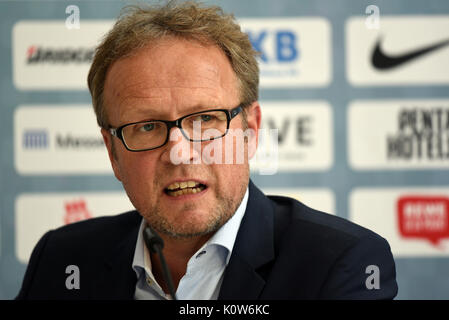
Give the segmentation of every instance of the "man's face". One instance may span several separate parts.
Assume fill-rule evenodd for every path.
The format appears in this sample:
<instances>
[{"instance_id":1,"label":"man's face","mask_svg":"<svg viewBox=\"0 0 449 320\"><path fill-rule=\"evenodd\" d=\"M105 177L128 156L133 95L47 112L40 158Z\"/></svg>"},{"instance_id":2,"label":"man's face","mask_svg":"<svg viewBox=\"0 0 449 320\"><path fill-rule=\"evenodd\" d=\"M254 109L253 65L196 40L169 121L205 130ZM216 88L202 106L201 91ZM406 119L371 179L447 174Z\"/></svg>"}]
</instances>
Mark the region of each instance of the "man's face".
<instances>
[{"instance_id":1,"label":"man's face","mask_svg":"<svg viewBox=\"0 0 449 320\"><path fill-rule=\"evenodd\" d=\"M185 138L169 142L161 148L140 152L129 152L118 139L110 135L106 130L102 131L115 175L122 183L132 203L154 229L165 235L176 237L188 237L206 235L216 230L232 216L243 198L249 179L249 169L247 156L241 164L229 164L221 163L205 164L201 159L201 151ZM218 108L231 109L240 104L237 79L228 60L222 51L216 46L204 46L196 42L176 39L165 39L142 49L136 55L116 61L109 70L105 84L104 97L109 123L114 128L128 123L146 120L173 120L194 112ZM245 150L249 149L249 157L253 156L257 146L257 130L260 124L260 106L254 102L247 110L247 118L248 128L253 130L256 134L249 137ZM184 144L190 154L181 155L189 164L173 164L170 151L176 144L179 150L179 144ZM195 184L196 194L190 190L181 192L169 192L181 182ZM230 129L243 129L242 114L238 114L230 123ZM199 143L203 147L212 143L221 143L224 155L227 136L222 139ZM232 148L233 153L240 151Z\"/></svg>"}]
</instances>

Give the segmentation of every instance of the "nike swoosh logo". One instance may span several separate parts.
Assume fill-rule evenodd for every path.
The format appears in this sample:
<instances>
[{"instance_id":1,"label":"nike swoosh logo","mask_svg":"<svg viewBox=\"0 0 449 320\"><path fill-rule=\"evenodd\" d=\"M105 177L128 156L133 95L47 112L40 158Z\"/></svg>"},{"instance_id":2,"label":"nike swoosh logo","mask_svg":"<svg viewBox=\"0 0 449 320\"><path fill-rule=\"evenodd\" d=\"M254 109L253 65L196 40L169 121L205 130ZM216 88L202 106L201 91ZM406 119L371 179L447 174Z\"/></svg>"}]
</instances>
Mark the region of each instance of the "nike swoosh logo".
<instances>
[{"instance_id":1,"label":"nike swoosh logo","mask_svg":"<svg viewBox=\"0 0 449 320\"><path fill-rule=\"evenodd\" d=\"M449 44L449 39L439 42L435 44L404 53L400 55L388 55L382 50L381 43L382 38L379 38L374 49L371 59L372 64L376 69L385 70L392 69L397 67L412 60L424 55L437 50Z\"/></svg>"}]
</instances>

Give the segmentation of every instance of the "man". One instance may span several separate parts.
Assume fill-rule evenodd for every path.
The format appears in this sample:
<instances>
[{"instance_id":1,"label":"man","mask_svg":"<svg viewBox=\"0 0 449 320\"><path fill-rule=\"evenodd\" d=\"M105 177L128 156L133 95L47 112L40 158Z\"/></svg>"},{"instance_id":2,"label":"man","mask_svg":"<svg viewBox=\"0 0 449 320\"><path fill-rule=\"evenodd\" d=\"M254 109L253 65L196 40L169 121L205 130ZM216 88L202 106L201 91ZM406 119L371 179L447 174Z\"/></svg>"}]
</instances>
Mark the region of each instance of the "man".
<instances>
[{"instance_id":1,"label":"man","mask_svg":"<svg viewBox=\"0 0 449 320\"><path fill-rule=\"evenodd\" d=\"M103 217L69 225L45 234L34 249L18 299L172 299L159 257L147 248L143 234L148 225L164 240L164 253L178 299L393 299L397 292L394 262L387 241L372 232L338 217L318 212L292 199L281 197L267 197L250 181L248 160L255 155L261 118L261 108L258 102L258 70L255 54L247 37L233 19L216 7L205 7L193 2L171 3L160 7L131 8L123 14L97 50L88 78L94 106L115 176L120 180L136 210L113 217ZM79 281L76 288L68 286L67 266L77 266ZM367 270L374 267L376 273L371 280ZM243 148L234 139L243 138Z\"/></svg>"}]
</instances>

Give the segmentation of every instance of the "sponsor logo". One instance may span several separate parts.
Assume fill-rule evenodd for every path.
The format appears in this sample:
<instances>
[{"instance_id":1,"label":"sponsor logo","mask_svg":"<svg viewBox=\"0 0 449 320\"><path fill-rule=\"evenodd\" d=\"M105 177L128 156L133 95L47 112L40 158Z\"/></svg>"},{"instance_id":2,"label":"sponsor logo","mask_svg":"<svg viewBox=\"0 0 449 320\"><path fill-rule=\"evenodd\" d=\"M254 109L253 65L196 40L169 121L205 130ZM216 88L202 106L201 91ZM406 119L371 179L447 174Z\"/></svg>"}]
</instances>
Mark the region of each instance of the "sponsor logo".
<instances>
[{"instance_id":1,"label":"sponsor logo","mask_svg":"<svg viewBox=\"0 0 449 320\"><path fill-rule=\"evenodd\" d=\"M86 80L93 56L95 47L99 44L102 37L111 27L114 21L106 20L83 20L83 28L76 28L76 17L69 18L69 24L62 21L41 20L26 20L18 21L14 26L12 32L12 46L13 80L16 87L22 90L87 90L87 84Z\"/></svg>"},{"instance_id":2,"label":"sponsor logo","mask_svg":"<svg viewBox=\"0 0 449 320\"><path fill-rule=\"evenodd\" d=\"M381 19L381 28L366 28L366 16L351 17L346 24L346 64L348 80L352 85L359 86L410 85L449 84L449 21L449 15L412 15L390 16L383 15Z\"/></svg>"},{"instance_id":3,"label":"sponsor logo","mask_svg":"<svg viewBox=\"0 0 449 320\"><path fill-rule=\"evenodd\" d=\"M48 148L49 143L48 134L47 130L43 129L26 129L23 133L23 147L26 149L44 149Z\"/></svg>"},{"instance_id":4,"label":"sponsor logo","mask_svg":"<svg viewBox=\"0 0 449 320\"><path fill-rule=\"evenodd\" d=\"M394 256L399 257L416 257L449 256L449 196L449 187L434 187L428 186L418 187L411 186L404 188L390 188L386 187L366 188L358 188L351 191L349 198L349 212L350 220L372 230L388 240Z\"/></svg>"},{"instance_id":5,"label":"sponsor logo","mask_svg":"<svg viewBox=\"0 0 449 320\"><path fill-rule=\"evenodd\" d=\"M85 148L89 149L96 148L105 149L104 142L102 137L96 136L74 136L70 133L64 134L56 133L56 144L57 148L62 149L78 149Z\"/></svg>"},{"instance_id":6,"label":"sponsor logo","mask_svg":"<svg viewBox=\"0 0 449 320\"><path fill-rule=\"evenodd\" d=\"M255 50L259 52L261 61L266 64L272 61L283 63L291 63L291 62L299 59L299 44L296 33L292 31L285 31L287 30L273 32L274 44L274 52L272 56L269 55L263 45L267 38L268 32L266 29L257 33L252 31L247 32L249 38ZM292 74L296 74L297 70L293 69L289 69Z\"/></svg>"},{"instance_id":7,"label":"sponsor logo","mask_svg":"<svg viewBox=\"0 0 449 320\"><path fill-rule=\"evenodd\" d=\"M272 149L262 146L256 155L262 155L265 150L277 150L278 156L278 171L328 170L333 162L332 118L331 108L327 103L318 101L278 102L271 101L261 103L263 114L261 128L268 132L277 131L277 148ZM259 164L255 161L251 163L251 169L255 170L259 169ZM265 140L270 141L272 136Z\"/></svg>"},{"instance_id":8,"label":"sponsor logo","mask_svg":"<svg viewBox=\"0 0 449 320\"><path fill-rule=\"evenodd\" d=\"M96 148L104 148L104 142L102 138L97 136L83 136L85 137L74 136L70 133L56 133L55 138L55 144L54 142L55 149L62 150L67 149ZM25 129L23 133L23 145L24 149L33 149L31 150L47 149L49 148L50 140L48 130L44 129Z\"/></svg>"},{"instance_id":9,"label":"sponsor logo","mask_svg":"<svg viewBox=\"0 0 449 320\"><path fill-rule=\"evenodd\" d=\"M55 150L60 150L81 149L85 148L89 149L98 148L103 149L105 148L104 143L102 137L94 136L75 136L70 133L56 133L55 136L53 145L55 146ZM23 136L23 147L26 149L49 149L49 136L47 130L41 130L25 129Z\"/></svg>"},{"instance_id":10,"label":"sponsor logo","mask_svg":"<svg viewBox=\"0 0 449 320\"><path fill-rule=\"evenodd\" d=\"M331 81L331 53L330 26L327 20L320 18L285 18L281 19L268 18L264 19L240 19L241 27L247 34L255 50L259 52L260 82L261 87L274 87L325 86Z\"/></svg>"},{"instance_id":11,"label":"sponsor logo","mask_svg":"<svg viewBox=\"0 0 449 320\"><path fill-rule=\"evenodd\" d=\"M69 63L85 63L90 64L93 58L94 48L45 48L35 45L31 45L27 50L27 64L50 63L60 63L64 64Z\"/></svg>"},{"instance_id":12,"label":"sponsor logo","mask_svg":"<svg viewBox=\"0 0 449 320\"><path fill-rule=\"evenodd\" d=\"M425 196L403 196L398 199L397 205L398 223L401 236L405 238L418 238L427 239L433 245L438 247L442 238L449 238L449 198L445 197Z\"/></svg>"},{"instance_id":13,"label":"sponsor logo","mask_svg":"<svg viewBox=\"0 0 449 320\"><path fill-rule=\"evenodd\" d=\"M87 208L86 200L84 199L80 199L78 200L67 202L65 203L65 207L64 224L69 224L87 219L92 218L92 215Z\"/></svg>"},{"instance_id":14,"label":"sponsor logo","mask_svg":"<svg viewBox=\"0 0 449 320\"><path fill-rule=\"evenodd\" d=\"M428 160L439 159L449 159L449 104L446 106L424 106L418 105L403 106L399 111L397 116L398 122L397 134L387 136L387 158L391 160L402 159L424 159Z\"/></svg>"},{"instance_id":15,"label":"sponsor logo","mask_svg":"<svg viewBox=\"0 0 449 320\"><path fill-rule=\"evenodd\" d=\"M416 59L426 54L428 54L437 50L444 47L449 44L449 40L445 40L436 44L435 44L403 53L399 55L392 55L386 54L381 46L381 39L379 39L376 44L372 56L372 63L375 68L382 70L386 70L395 68L400 66L406 63Z\"/></svg>"},{"instance_id":16,"label":"sponsor logo","mask_svg":"<svg viewBox=\"0 0 449 320\"><path fill-rule=\"evenodd\" d=\"M16 244L15 248L18 259L23 263L27 263L33 249L36 244L45 232L72 223L92 218L103 216L114 215L134 209L127 196L123 190L118 192L99 192L77 193L31 193L21 194L16 198L15 205L15 230Z\"/></svg>"},{"instance_id":17,"label":"sponsor logo","mask_svg":"<svg viewBox=\"0 0 449 320\"><path fill-rule=\"evenodd\" d=\"M35 106L20 106L15 110L14 121L14 140L15 164L17 171L21 174L96 174L112 173L106 149L91 106L78 105L68 106Z\"/></svg>"},{"instance_id":18,"label":"sponsor logo","mask_svg":"<svg viewBox=\"0 0 449 320\"><path fill-rule=\"evenodd\" d=\"M367 100L350 103L348 117L349 130L348 135L348 152L351 166L356 169L403 169L414 168L429 169L449 167L449 100Z\"/></svg>"}]
</instances>

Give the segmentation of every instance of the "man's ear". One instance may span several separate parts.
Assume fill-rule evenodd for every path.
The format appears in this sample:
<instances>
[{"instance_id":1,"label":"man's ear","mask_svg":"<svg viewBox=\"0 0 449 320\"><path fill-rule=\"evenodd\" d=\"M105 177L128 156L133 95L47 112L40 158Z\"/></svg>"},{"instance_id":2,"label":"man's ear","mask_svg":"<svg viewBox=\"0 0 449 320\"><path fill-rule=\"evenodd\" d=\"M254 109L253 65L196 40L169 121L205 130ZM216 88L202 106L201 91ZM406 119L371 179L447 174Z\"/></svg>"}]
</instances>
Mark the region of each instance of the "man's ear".
<instances>
[{"instance_id":1,"label":"man's ear","mask_svg":"<svg viewBox=\"0 0 449 320\"><path fill-rule=\"evenodd\" d=\"M247 118L247 125L250 133L248 141L248 157L249 159L253 158L256 153L258 144L259 134L259 130L261 123L261 109L258 101L254 101L246 110Z\"/></svg>"},{"instance_id":2,"label":"man's ear","mask_svg":"<svg viewBox=\"0 0 449 320\"><path fill-rule=\"evenodd\" d=\"M115 177L120 181L121 181L121 175L118 162L116 153L114 149L115 147L113 141L112 142L113 136L106 129L102 128L101 132L105 145L107 149L112 168L114 172Z\"/></svg>"}]
</instances>

